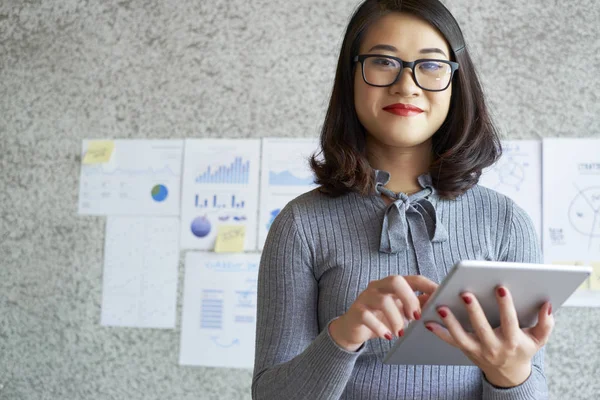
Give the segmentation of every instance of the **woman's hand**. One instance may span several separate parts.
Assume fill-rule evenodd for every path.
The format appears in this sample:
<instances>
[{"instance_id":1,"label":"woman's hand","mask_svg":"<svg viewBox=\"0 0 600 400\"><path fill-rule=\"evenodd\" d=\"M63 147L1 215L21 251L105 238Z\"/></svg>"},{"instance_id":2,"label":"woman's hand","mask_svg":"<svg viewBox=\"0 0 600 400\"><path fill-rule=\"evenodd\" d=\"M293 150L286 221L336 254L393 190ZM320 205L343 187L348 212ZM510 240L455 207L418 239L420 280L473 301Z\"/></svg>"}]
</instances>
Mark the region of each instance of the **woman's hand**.
<instances>
[{"instance_id":1,"label":"woman's hand","mask_svg":"<svg viewBox=\"0 0 600 400\"><path fill-rule=\"evenodd\" d=\"M473 294L465 292L461 295L468 312L469 317L474 333L467 333L453 315L448 307L438 307L438 313L442 318L447 329L436 323L426 323L426 327L447 343L460 349L481 369L490 383L500 387L513 387L522 384L529 376L531 372L531 361L536 352L545 345L554 327L554 321L551 304L547 302L541 308L538 315L538 323L530 328L520 329L516 312L511 295L505 287L497 287L496 295L500 310L501 326L495 329L491 327L479 303Z\"/></svg>"},{"instance_id":2,"label":"woman's hand","mask_svg":"<svg viewBox=\"0 0 600 400\"><path fill-rule=\"evenodd\" d=\"M404 320L420 319L422 307L437 287L436 283L423 276L407 276L393 275L380 280L370 282L368 286L357 298L348 311L329 325L329 331L331 336L337 344L349 351L356 351L367 340L379 337L391 340L394 335L403 336ZM421 291L422 295L417 296L414 291Z\"/></svg>"}]
</instances>

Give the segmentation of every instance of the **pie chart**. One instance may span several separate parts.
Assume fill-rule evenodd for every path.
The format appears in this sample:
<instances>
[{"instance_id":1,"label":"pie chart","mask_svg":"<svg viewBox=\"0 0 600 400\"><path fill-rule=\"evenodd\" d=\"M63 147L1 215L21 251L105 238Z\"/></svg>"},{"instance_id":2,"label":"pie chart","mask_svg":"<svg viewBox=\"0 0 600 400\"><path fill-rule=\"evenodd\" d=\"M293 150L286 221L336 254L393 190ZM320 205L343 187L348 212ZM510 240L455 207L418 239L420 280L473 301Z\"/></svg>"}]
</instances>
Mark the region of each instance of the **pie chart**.
<instances>
[{"instance_id":1,"label":"pie chart","mask_svg":"<svg viewBox=\"0 0 600 400\"><path fill-rule=\"evenodd\" d=\"M157 202L161 202L165 200L167 198L168 194L168 190L165 185L161 185L159 184L154 186L151 191L152 198Z\"/></svg>"}]
</instances>

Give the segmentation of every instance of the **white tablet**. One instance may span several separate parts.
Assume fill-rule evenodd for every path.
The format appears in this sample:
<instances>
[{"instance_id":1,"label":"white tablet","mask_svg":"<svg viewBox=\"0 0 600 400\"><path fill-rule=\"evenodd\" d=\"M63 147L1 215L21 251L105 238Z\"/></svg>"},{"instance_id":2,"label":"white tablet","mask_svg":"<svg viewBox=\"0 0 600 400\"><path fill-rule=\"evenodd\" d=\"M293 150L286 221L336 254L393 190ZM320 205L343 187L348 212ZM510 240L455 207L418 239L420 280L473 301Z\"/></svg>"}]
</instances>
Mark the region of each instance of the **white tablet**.
<instances>
[{"instance_id":1,"label":"white tablet","mask_svg":"<svg viewBox=\"0 0 600 400\"><path fill-rule=\"evenodd\" d=\"M383 362L387 364L448 365L474 365L459 349L446 343L424 327L426 321L434 321L443 325L442 320L437 313L437 308L443 305L449 307L467 331L472 331L467 312L460 295L464 290L473 293L481 304L492 327L500 327L500 315L495 290L499 284L507 287L512 295L521 328L530 327L536 325L539 309L546 301L550 301L555 312L566 300L591 274L591 267L480 261L461 261L455 265L422 310L422 319L411 322L405 330L405 335L397 340L393 347L386 355Z\"/></svg>"}]
</instances>

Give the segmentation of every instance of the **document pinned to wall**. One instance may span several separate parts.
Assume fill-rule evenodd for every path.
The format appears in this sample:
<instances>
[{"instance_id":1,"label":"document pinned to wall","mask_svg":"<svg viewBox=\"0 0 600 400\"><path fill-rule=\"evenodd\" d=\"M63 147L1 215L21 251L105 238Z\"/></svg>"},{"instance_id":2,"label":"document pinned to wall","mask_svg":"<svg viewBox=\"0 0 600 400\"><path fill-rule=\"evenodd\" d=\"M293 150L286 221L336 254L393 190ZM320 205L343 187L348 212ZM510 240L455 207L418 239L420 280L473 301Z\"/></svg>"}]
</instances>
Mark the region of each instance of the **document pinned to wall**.
<instances>
[{"instance_id":1,"label":"document pinned to wall","mask_svg":"<svg viewBox=\"0 0 600 400\"><path fill-rule=\"evenodd\" d=\"M79 194L79 213L86 215L168 216L178 216L180 207L180 186L183 150L183 140L120 140L108 141L84 140L82 146L82 159Z\"/></svg>"},{"instance_id":2,"label":"document pinned to wall","mask_svg":"<svg viewBox=\"0 0 600 400\"><path fill-rule=\"evenodd\" d=\"M260 254L248 254L222 255L210 252L187 252L185 263L185 276L179 364L183 365L232 368L252 368L254 360L258 271Z\"/></svg>"},{"instance_id":3,"label":"document pinned to wall","mask_svg":"<svg viewBox=\"0 0 600 400\"><path fill-rule=\"evenodd\" d=\"M600 307L600 139L569 138L543 139L543 197L544 201L543 222L544 262L560 264L587 265L594 267L592 275L572 297L564 305Z\"/></svg>"},{"instance_id":4,"label":"document pinned to wall","mask_svg":"<svg viewBox=\"0 0 600 400\"><path fill-rule=\"evenodd\" d=\"M309 165L309 157L319 149L318 138L295 139L275 138L264 138L262 142L262 154L259 221L259 230L258 247L262 250L270 227L274 220L287 203L296 197L317 187L314 175Z\"/></svg>"},{"instance_id":5,"label":"document pinned to wall","mask_svg":"<svg viewBox=\"0 0 600 400\"><path fill-rule=\"evenodd\" d=\"M175 217L119 217L111 216L107 218L105 244L101 324L106 326L160 328L175 328L179 254L179 220Z\"/></svg>"},{"instance_id":6,"label":"document pinned to wall","mask_svg":"<svg viewBox=\"0 0 600 400\"><path fill-rule=\"evenodd\" d=\"M496 164L484 170L480 180L480 184L503 194L514 200L517 205L524 209L531 218L540 242L540 244L542 240L542 145L540 140L508 140L502 142L503 154Z\"/></svg>"},{"instance_id":7,"label":"document pinned to wall","mask_svg":"<svg viewBox=\"0 0 600 400\"><path fill-rule=\"evenodd\" d=\"M227 139L190 139L185 141L184 171L183 175L182 192L181 245L183 249L214 250L219 225L246 225L244 250L256 250L260 149L260 139L231 140Z\"/></svg>"}]
</instances>

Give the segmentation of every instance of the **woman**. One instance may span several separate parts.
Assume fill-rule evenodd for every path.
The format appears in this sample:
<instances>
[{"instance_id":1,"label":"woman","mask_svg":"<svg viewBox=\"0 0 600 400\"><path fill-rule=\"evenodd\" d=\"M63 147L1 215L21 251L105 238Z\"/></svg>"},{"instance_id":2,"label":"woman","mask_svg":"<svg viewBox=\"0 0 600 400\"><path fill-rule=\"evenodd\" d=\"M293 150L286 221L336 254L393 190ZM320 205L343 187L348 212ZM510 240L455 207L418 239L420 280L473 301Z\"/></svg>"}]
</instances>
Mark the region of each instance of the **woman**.
<instances>
[{"instance_id":1,"label":"woman","mask_svg":"<svg viewBox=\"0 0 600 400\"><path fill-rule=\"evenodd\" d=\"M421 307L454 264L463 258L523 262L540 262L540 251L530 218L508 198L476 185L482 169L492 164L501 154L498 136L488 114L483 94L458 24L448 10L437 0L380 1L367 0L359 7L350 21L342 46L333 91L321 136L323 159L310 161L321 187L294 200L279 215L270 230L260 265L255 366L252 390L255 399L421 399L547 399L547 387L543 370L543 348L555 324L548 302L540 309L538 326L520 330L509 291L499 286L496 296L502 315L502 326L492 330L473 294L461 294L477 333L465 333L446 306L438 310L449 330L432 323L426 324L433 334L462 350L477 366L419 366L383 365L381 360L394 336L403 336L404 320L420 319Z\"/></svg>"}]
</instances>

